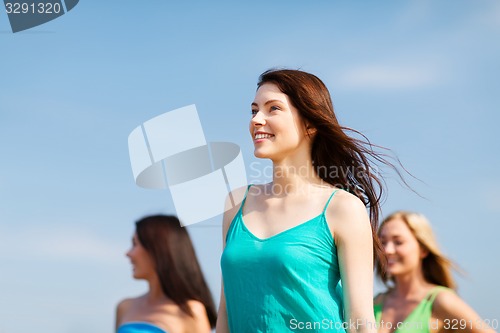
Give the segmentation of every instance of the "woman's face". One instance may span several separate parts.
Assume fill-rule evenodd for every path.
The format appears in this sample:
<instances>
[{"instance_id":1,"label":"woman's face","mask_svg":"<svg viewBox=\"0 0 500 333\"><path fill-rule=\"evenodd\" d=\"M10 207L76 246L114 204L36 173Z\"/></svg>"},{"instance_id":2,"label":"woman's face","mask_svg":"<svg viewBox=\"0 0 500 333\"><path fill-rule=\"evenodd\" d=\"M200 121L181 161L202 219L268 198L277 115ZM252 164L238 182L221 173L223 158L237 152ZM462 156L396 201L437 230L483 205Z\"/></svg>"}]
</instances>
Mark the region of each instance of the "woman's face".
<instances>
[{"instance_id":1,"label":"woman's face","mask_svg":"<svg viewBox=\"0 0 500 333\"><path fill-rule=\"evenodd\" d=\"M260 158L269 158L275 161L282 160L298 150L305 149L309 149L310 143L306 134L304 123L301 119L297 110L291 103L287 95L281 92L276 85L269 83L265 83L257 90L255 98L252 104L252 118L250 122L250 132L255 146L254 155Z\"/></svg>"},{"instance_id":2,"label":"woman's face","mask_svg":"<svg viewBox=\"0 0 500 333\"><path fill-rule=\"evenodd\" d=\"M133 269L133 277L137 279L147 279L153 275L156 274L153 261L151 257L139 241L136 233L134 233L132 240L132 246L130 250L125 255L130 259Z\"/></svg>"},{"instance_id":3,"label":"woman's face","mask_svg":"<svg viewBox=\"0 0 500 333\"><path fill-rule=\"evenodd\" d=\"M422 248L414 235L405 222L402 219L396 218L386 222L385 222L380 232L380 239L385 251L385 254L388 261L388 273L392 276L404 275L415 272L419 272L421 269L421 263L426 254L426 253Z\"/></svg>"}]
</instances>

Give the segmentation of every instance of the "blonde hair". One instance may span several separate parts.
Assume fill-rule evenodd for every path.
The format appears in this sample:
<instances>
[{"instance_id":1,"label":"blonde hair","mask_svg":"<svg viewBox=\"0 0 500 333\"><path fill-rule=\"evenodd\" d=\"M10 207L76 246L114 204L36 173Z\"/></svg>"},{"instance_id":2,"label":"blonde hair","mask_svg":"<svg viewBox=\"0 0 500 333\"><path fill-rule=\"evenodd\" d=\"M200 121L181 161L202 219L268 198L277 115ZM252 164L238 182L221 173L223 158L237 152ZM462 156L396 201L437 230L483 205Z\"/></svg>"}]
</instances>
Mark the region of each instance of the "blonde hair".
<instances>
[{"instance_id":1,"label":"blonde hair","mask_svg":"<svg viewBox=\"0 0 500 333\"><path fill-rule=\"evenodd\" d=\"M404 221L422 248L428 252L427 256L422 261L422 269L424 278L430 283L454 289L456 289L456 285L452 276L451 271L457 266L441 252L429 222L425 216L419 213L404 211L396 211L383 220L378 230L379 235L385 223L397 219ZM395 281L383 269L383 264L378 260L376 264L377 274L386 285L388 281Z\"/></svg>"}]
</instances>

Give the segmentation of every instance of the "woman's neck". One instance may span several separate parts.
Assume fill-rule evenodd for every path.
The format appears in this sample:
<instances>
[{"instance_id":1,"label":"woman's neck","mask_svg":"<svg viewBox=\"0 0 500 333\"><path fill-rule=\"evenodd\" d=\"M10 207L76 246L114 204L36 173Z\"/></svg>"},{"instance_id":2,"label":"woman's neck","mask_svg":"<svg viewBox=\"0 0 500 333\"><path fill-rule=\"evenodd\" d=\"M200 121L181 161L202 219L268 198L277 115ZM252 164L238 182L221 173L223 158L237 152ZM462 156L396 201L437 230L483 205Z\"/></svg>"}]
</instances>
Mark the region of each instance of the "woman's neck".
<instances>
[{"instance_id":1,"label":"woman's neck","mask_svg":"<svg viewBox=\"0 0 500 333\"><path fill-rule=\"evenodd\" d=\"M395 277L395 285L394 289L397 295L401 297L407 298L411 298L415 297L417 298L421 297L422 292L433 285L426 281L421 271L418 273L414 273Z\"/></svg>"},{"instance_id":2,"label":"woman's neck","mask_svg":"<svg viewBox=\"0 0 500 333\"><path fill-rule=\"evenodd\" d=\"M299 163L292 163L289 161L284 161L280 163L273 163L273 178L272 187L278 189L285 190L285 192L281 191L276 191L276 193L282 193L299 192L305 190L311 186L328 186L328 184L319 177L314 170L312 163L307 159L305 164L303 160Z\"/></svg>"},{"instance_id":3,"label":"woman's neck","mask_svg":"<svg viewBox=\"0 0 500 333\"><path fill-rule=\"evenodd\" d=\"M163 291L158 277L155 274L155 276L149 279L148 278L149 290L147 294L146 293L146 298L149 303L153 303L164 302L167 298L164 293Z\"/></svg>"}]
</instances>

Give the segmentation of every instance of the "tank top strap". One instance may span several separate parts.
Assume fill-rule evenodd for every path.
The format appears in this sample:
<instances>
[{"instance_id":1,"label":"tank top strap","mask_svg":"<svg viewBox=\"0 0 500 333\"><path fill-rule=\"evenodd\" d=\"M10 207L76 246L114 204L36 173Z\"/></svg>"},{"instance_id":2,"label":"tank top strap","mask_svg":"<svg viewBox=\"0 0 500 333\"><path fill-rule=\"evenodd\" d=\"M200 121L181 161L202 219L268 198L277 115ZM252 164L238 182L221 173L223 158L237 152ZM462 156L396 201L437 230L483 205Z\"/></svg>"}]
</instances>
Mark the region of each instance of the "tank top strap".
<instances>
[{"instance_id":1,"label":"tank top strap","mask_svg":"<svg viewBox=\"0 0 500 333\"><path fill-rule=\"evenodd\" d=\"M330 202L335 194L336 193L339 191L338 189L336 190L334 190L332 194L330 196L327 202L326 203L322 213L322 215L324 215Z\"/></svg>"},{"instance_id":2,"label":"tank top strap","mask_svg":"<svg viewBox=\"0 0 500 333\"><path fill-rule=\"evenodd\" d=\"M230 224L225 238L226 243L234 236L232 236L235 232L240 226L243 213L243 209L250 187L254 184L249 184L247 187L244 197L237 212L233 218Z\"/></svg>"},{"instance_id":3,"label":"tank top strap","mask_svg":"<svg viewBox=\"0 0 500 333\"><path fill-rule=\"evenodd\" d=\"M442 291L448 289L448 288L441 286L436 286L428 292L427 296L424 299L419 305L419 311L415 311L421 314L424 314L430 318L432 311L434 301L438 294Z\"/></svg>"},{"instance_id":4,"label":"tank top strap","mask_svg":"<svg viewBox=\"0 0 500 333\"><path fill-rule=\"evenodd\" d=\"M248 193L250 188L253 184L249 184L247 187L244 197L242 201L239 209L238 214L241 214L242 216L243 211L243 207L246 201Z\"/></svg>"},{"instance_id":5,"label":"tank top strap","mask_svg":"<svg viewBox=\"0 0 500 333\"><path fill-rule=\"evenodd\" d=\"M439 293L440 292L444 290L449 289L443 286L436 286L431 290L426 298L430 304L432 304Z\"/></svg>"}]
</instances>

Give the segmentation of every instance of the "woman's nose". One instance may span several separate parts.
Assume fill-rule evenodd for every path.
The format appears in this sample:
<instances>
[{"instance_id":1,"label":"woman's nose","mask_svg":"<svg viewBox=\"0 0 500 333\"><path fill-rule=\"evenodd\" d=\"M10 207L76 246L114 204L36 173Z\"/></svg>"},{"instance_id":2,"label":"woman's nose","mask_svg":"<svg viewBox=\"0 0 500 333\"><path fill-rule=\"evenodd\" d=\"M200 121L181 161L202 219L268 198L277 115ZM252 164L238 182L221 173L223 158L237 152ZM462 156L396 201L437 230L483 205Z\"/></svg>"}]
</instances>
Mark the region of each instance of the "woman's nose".
<instances>
[{"instance_id":1,"label":"woman's nose","mask_svg":"<svg viewBox=\"0 0 500 333\"><path fill-rule=\"evenodd\" d=\"M254 126L261 126L265 125L265 118L262 112L258 111L254 116L251 121Z\"/></svg>"},{"instance_id":2,"label":"woman's nose","mask_svg":"<svg viewBox=\"0 0 500 333\"><path fill-rule=\"evenodd\" d=\"M393 254L395 252L395 248L393 242L389 242L384 245L384 250L386 254Z\"/></svg>"}]
</instances>

